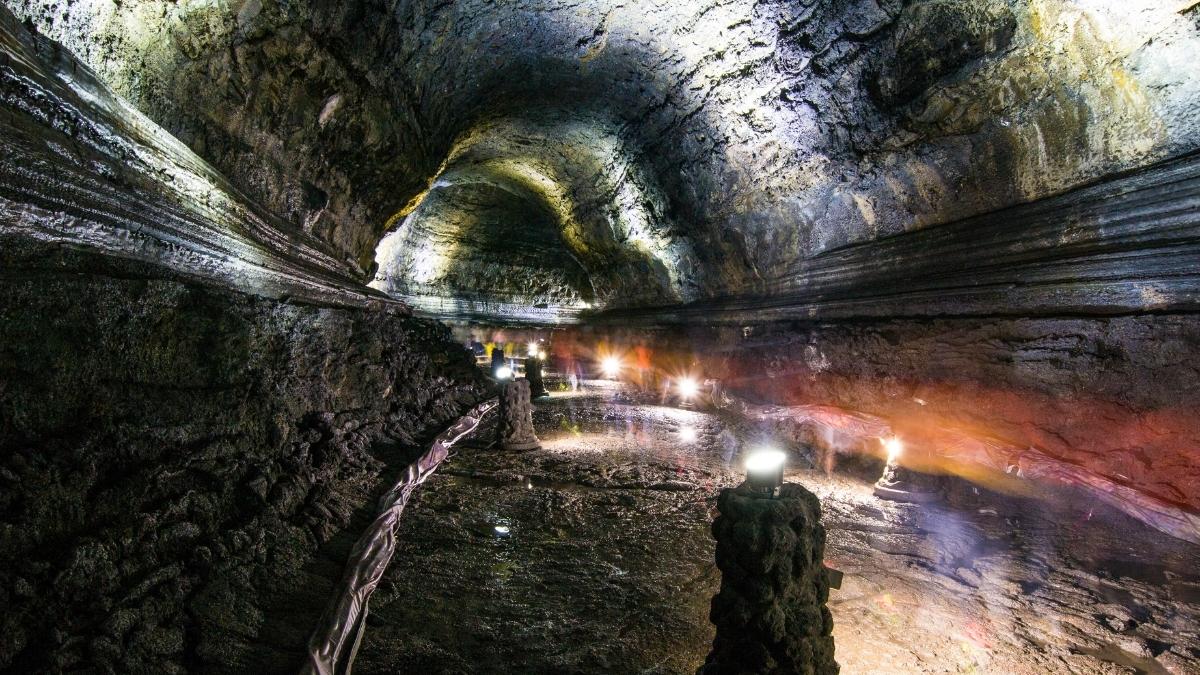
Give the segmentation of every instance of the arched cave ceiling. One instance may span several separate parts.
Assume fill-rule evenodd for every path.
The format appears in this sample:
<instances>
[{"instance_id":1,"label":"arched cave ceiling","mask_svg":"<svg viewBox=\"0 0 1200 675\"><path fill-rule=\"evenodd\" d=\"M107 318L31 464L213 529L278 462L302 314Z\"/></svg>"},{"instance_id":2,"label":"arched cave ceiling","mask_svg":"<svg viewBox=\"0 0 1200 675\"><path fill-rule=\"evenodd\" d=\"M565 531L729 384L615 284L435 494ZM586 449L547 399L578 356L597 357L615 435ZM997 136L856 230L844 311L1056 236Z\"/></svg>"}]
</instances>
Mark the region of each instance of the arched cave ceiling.
<instances>
[{"instance_id":1,"label":"arched cave ceiling","mask_svg":"<svg viewBox=\"0 0 1200 675\"><path fill-rule=\"evenodd\" d=\"M561 0L373 2L180 2L52 0L12 3L16 12L83 58L109 85L223 171L248 196L330 244L357 276L401 297L478 302L478 309L532 305L567 314L583 309L671 304L764 287L797 264L833 250L1051 195L1100 177L1195 149L1200 98L1200 12L1160 0L894 0L565 2Z\"/></svg>"}]
</instances>

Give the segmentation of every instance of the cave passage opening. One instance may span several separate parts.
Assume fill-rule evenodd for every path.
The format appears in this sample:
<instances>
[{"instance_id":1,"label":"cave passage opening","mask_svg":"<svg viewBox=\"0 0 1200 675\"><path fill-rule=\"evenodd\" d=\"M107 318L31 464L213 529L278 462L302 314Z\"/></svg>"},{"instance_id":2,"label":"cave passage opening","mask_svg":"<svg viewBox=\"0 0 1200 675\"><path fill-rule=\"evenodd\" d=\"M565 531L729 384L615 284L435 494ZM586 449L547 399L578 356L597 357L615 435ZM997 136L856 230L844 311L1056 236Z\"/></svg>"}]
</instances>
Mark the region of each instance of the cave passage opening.
<instances>
[{"instance_id":1,"label":"cave passage opening","mask_svg":"<svg viewBox=\"0 0 1200 675\"><path fill-rule=\"evenodd\" d=\"M594 111L553 108L498 115L460 135L427 188L395 215L375 251L376 272L370 285L442 318L502 318L508 321L574 323L587 313L642 304L671 304L695 297L699 283L692 239L669 221L666 197L648 172L635 142L610 118Z\"/></svg>"}]
</instances>

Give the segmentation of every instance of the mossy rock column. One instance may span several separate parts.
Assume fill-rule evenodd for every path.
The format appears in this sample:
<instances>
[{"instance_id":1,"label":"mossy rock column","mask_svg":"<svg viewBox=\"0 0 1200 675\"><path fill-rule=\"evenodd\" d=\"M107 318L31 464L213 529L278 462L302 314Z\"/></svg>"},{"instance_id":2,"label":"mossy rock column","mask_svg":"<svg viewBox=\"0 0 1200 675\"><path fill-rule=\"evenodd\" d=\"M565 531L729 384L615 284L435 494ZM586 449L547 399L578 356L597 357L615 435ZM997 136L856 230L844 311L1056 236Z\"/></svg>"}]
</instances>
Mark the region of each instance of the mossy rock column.
<instances>
[{"instance_id":1,"label":"mossy rock column","mask_svg":"<svg viewBox=\"0 0 1200 675\"><path fill-rule=\"evenodd\" d=\"M504 450L530 450L540 447L540 441L536 436L532 419L531 391L529 382L525 378L508 382L503 385L500 395L500 419L498 429L498 442Z\"/></svg>"},{"instance_id":2,"label":"mossy rock column","mask_svg":"<svg viewBox=\"0 0 1200 675\"><path fill-rule=\"evenodd\" d=\"M827 606L830 586L823 563L825 532L820 522L821 509L817 497L797 484L785 484L778 498L755 497L743 487L722 490L718 503L719 515L712 526L716 544L716 562L723 575L720 591L712 600L710 618L717 630L712 650L698 675L798 674L827 675L840 671L834 659L833 620Z\"/></svg>"}]
</instances>

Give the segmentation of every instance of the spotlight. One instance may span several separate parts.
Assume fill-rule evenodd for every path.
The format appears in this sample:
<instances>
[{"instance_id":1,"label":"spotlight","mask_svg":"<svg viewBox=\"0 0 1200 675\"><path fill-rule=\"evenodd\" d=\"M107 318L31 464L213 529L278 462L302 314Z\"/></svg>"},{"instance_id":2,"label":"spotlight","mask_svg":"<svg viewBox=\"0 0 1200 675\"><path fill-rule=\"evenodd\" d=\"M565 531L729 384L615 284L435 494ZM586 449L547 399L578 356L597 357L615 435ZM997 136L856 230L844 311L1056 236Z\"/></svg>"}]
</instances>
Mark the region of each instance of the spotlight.
<instances>
[{"instance_id":1,"label":"spotlight","mask_svg":"<svg viewBox=\"0 0 1200 675\"><path fill-rule=\"evenodd\" d=\"M928 503L940 499L940 488L936 478L925 475L908 468L900 463L899 458L905 451L905 444L899 437L894 436L879 440L888 455L882 475L874 486L874 494L881 498L895 501L911 503Z\"/></svg>"},{"instance_id":2,"label":"spotlight","mask_svg":"<svg viewBox=\"0 0 1200 675\"><path fill-rule=\"evenodd\" d=\"M689 377L685 377L680 379L677 385L680 397L684 400L689 400L696 396L699 392L699 385L695 378Z\"/></svg>"},{"instance_id":3,"label":"spotlight","mask_svg":"<svg viewBox=\"0 0 1200 675\"><path fill-rule=\"evenodd\" d=\"M494 528L494 532L497 537L508 537L511 531L509 526L501 525L495 525Z\"/></svg>"},{"instance_id":4,"label":"spotlight","mask_svg":"<svg viewBox=\"0 0 1200 675\"><path fill-rule=\"evenodd\" d=\"M528 352L530 356L537 356L540 350L539 345L536 341L528 344Z\"/></svg>"},{"instance_id":5,"label":"spotlight","mask_svg":"<svg viewBox=\"0 0 1200 675\"><path fill-rule=\"evenodd\" d=\"M607 378L612 379L616 379L621 369L622 365L620 359L614 356L608 356L603 359L601 363L602 370Z\"/></svg>"},{"instance_id":6,"label":"spotlight","mask_svg":"<svg viewBox=\"0 0 1200 675\"><path fill-rule=\"evenodd\" d=\"M537 358L540 360L545 361L546 357L546 352L543 350L539 350L537 353Z\"/></svg>"},{"instance_id":7,"label":"spotlight","mask_svg":"<svg viewBox=\"0 0 1200 675\"><path fill-rule=\"evenodd\" d=\"M887 460L888 464L895 464L899 457L903 452L904 448L903 441L899 438L894 436L882 440L883 446L887 453Z\"/></svg>"},{"instance_id":8,"label":"spotlight","mask_svg":"<svg viewBox=\"0 0 1200 675\"><path fill-rule=\"evenodd\" d=\"M783 482L783 467L786 461L786 455L782 450L772 447L762 447L751 452L748 456L745 463L746 475L746 483L749 490L757 496L772 498L779 496Z\"/></svg>"},{"instance_id":9,"label":"spotlight","mask_svg":"<svg viewBox=\"0 0 1200 675\"><path fill-rule=\"evenodd\" d=\"M680 427L679 432L679 439L684 443L690 444L696 442L698 436L697 431L694 426L685 424Z\"/></svg>"},{"instance_id":10,"label":"spotlight","mask_svg":"<svg viewBox=\"0 0 1200 675\"><path fill-rule=\"evenodd\" d=\"M496 370L495 375L496 379L500 380L504 380L509 379L513 377L513 370L508 366L501 366Z\"/></svg>"}]
</instances>

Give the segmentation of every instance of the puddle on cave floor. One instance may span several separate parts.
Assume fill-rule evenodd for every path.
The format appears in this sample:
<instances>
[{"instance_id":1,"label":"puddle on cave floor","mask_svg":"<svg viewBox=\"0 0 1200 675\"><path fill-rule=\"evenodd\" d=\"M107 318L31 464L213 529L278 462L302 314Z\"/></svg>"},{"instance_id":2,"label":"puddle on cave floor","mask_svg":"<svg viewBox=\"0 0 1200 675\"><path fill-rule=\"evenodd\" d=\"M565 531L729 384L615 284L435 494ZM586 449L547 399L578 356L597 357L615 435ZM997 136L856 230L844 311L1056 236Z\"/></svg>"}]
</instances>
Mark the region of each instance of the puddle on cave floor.
<instances>
[{"instance_id":1,"label":"puddle on cave floor","mask_svg":"<svg viewBox=\"0 0 1200 675\"><path fill-rule=\"evenodd\" d=\"M631 401L625 392L608 384L538 403L534 417L544 448L520 454L487 449L494 428L485 427L420 490L404 517L397 555L375 594L355 673L693 673L706 654L713 634L706 613L719 582L709 530L719 489L741 481L734 452L745 432L730 429L714 414ZM915 507L878 500L863 477L796 470L787 479L804 484L821 497L828 536L827 563L847 573L842 588L831 594L838 657L843 673L1200 673L1200 548L1170 539L1072 492L1049 501L1004 497L962 484L940 505Z\"/></svg>"}]
</instances>

